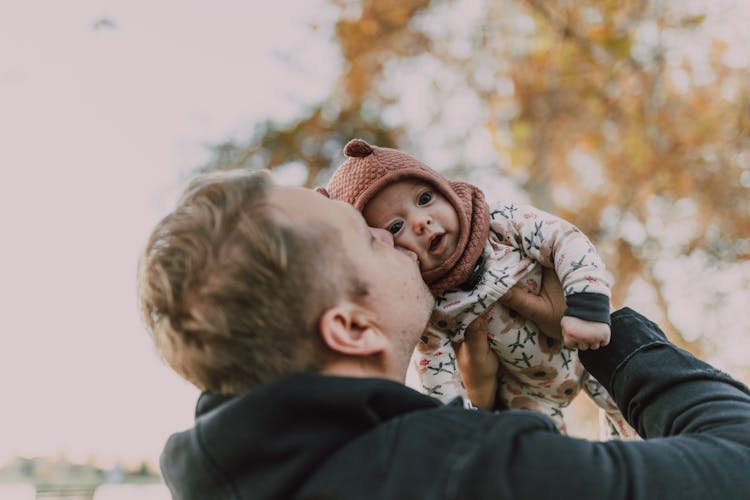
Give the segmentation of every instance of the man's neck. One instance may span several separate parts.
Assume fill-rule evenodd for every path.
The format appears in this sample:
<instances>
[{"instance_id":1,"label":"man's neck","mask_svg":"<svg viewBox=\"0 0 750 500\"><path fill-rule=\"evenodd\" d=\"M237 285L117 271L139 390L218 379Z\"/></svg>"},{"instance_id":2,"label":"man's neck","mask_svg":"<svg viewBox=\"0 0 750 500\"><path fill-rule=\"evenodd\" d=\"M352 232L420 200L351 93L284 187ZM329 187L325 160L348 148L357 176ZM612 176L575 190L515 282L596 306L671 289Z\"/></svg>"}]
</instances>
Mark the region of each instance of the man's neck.
<instances>
[{"instance_id":1,"label":"man's neck","mask_svg":"<svg viewBox=\"0 0 750 500\"><path fill-rule=\"evenodd\" d=\"M380 378L395 381L403 384L406 376L406 367L400 370L396 369L387 369L379 363L371 362L367 362L360 359L340 358L329 362L320 372L324 374L347 377L374 378Z\"/></svg>"}]
</instances>

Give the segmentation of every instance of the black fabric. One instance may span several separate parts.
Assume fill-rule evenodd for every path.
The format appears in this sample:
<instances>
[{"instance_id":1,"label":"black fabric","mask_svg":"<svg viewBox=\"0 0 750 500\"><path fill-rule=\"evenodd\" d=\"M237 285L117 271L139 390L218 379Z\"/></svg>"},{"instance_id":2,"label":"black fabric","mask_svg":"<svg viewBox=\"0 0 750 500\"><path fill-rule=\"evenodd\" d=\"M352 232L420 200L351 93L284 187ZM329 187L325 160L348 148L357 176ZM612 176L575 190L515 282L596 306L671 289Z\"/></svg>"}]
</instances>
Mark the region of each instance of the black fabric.
<instances>
[{"instance_id":1,"label":"black fabric","mask_svg":"<svg viewBox=\"0 0 750 500\"><path fill-rule=\"evenodd\" d=\"M611 390L630 422L652 440L641 442L591 442L559 435L550 419L529 410L508 410L494 413L466 410L456 405L443 405L398 383L377 379L358 379L309 374L293 376L229 399L203 395L195 427L170 437L161 459L163 476L176 499L538 499L747 499L750 483L750 401L746 387L668 343L656 326L630 309L613 314L613 340L608 348L579 353L588 369ZM667 440L658 437L679 434Z\"/></svg>"},{"instance_id":2,"label":"black fabric","mask_svg":"<svg viewBox=\"0 0 750 500\"><path fill-rule=\"evenodd\" d=\"M571 316L580 318L585 320L610 324L610 306L609 297L603 294L584 292L567 295L566 302L567 307L565 313L566 316Z\"/></svg>"}]
</instances>

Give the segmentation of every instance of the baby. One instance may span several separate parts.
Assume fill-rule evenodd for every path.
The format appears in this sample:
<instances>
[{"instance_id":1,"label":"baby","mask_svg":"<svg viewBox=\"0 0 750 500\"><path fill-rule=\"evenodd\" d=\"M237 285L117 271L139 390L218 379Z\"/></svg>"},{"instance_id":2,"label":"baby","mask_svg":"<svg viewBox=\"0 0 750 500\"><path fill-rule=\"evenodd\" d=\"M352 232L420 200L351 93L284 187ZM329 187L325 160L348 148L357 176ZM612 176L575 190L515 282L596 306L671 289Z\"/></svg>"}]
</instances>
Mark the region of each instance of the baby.
<instances>
[{"instance_id":1,"label":"baby","mask_svg":"<svg viewBox=\"0 0 750 500\"><path fill-rule=\"evenodd\" d=\"M325 190L330 197L348 202L361 211L370 226L387 229L393 236L395 244L416 254L423 278L436 298L436 305L426 331L413 356L423 391L446 402L466 392L457 368L452 342L462 342L467 327L480 316L486 320L490 345L501 360L498 395L500 402L511 408L527 408L543 412L553 419L561 431L566 432L562 411L582 389L599 405L609 422L601 436L631 438L637 434L625 421L611 398L601 385L584 371L575 349L596 349L609 343L609 289L603 262L586 236L568 222L532 207L502 201L488 206L480 189L467 183L450 181L409 155L396 150L371 146L359 138L346 144L344 152L349 159L337 169ZM500 304L499 299L516 283L537 294L541 284L541 265L554 269L563 284L567 306L562 322L563 343L544 335L537 326Z\"/></svg>"}]
</instances>

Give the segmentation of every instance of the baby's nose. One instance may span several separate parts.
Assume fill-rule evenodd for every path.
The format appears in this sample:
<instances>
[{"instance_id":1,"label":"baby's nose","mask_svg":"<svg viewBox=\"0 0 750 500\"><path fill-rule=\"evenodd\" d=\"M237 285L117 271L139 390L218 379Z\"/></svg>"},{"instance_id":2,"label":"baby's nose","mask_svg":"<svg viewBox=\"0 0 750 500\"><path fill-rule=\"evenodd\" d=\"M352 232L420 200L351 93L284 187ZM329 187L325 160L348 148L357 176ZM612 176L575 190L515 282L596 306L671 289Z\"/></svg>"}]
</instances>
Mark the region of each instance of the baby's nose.
<instances>
[{"instance_id":1,"label":"baby's nose","mask_svg":"<svg viewBox=\"0 0 750 500\"><path fill-rule=\"evenodd\" d=\"M421 235L425 231L427 227L431 225L431 218L427 215L423 215L421 216L417 216L412 219L412 228L415 233Z\"/></svg>"}]
</instances>

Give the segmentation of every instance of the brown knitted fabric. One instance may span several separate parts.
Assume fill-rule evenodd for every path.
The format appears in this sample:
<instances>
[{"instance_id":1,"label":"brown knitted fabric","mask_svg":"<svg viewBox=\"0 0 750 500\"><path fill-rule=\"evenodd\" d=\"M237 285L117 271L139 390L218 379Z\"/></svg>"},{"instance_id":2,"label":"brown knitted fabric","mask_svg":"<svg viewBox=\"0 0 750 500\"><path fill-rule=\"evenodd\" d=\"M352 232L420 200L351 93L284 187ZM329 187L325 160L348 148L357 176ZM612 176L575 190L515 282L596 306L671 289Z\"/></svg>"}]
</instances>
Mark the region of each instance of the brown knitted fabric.
<instances>
[{"instance_id":1,"label":"brown knitted fabric","mask_svg":"<svg viewBox=\"0 0 750 500\"><path fill-rule=\"evenodd\" d=\"M352 139L343 150L348 159L335 171L325 191L332 198L345 201L361 212L376 193L391 183L407 178L422 180L432 185L452 204L458 216L459 224L459 235L456 250L441 266L421 274L434 295L438 295L465 282L469 277L482 253L489 229L489 208L480 189L468 183L450 181L411 156L398 150L371 146L361 139Z\"/></svg>"}]
</instances>

